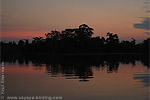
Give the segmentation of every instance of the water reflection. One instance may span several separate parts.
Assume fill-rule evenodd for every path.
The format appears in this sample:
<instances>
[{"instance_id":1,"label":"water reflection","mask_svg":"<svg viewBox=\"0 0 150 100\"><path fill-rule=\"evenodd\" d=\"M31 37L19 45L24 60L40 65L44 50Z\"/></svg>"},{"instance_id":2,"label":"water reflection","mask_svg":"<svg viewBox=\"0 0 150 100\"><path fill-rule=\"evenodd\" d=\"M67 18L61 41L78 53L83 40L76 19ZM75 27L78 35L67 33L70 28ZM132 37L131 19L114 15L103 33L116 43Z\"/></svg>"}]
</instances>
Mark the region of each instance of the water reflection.
<instances>
[{"instance_id":1,"label":"water reflection","mask_svg":"<svg viewBox=\"0 0 150 100\"><path fill-rule=\"evenodd\" d=\"M90 80L87 79L93 78L92 66L89 65L91 64L78 63L76 64L56 64L46 65L46 73L51 74L49 75L57 77L60 73L61 73L63 77L66 77L66 79L80 79L79 81L85 82Z\"/></svg>"},{"instance_id":2,"label":"water reflection","mask_svg":"<svg viewBox=\"0 0 150 100\"><path fill-rule=\"evenodd\" d=\"M143 82L145 87L148 87L150 83L150 74L135 74L134 76L134 80L137 80L139 82Z\"/></svg>"},{"instance_id":3,"label":"water reflection","mask_svg":"<svg viewBox=\"0 0 150 100\"><path fill-rule=\"evenodd\" d=\"M132 64L132 66L135 66L135 62L138 61L139 61L145 66L148 68L149 68L148 58L147 56L139 55L126 55L128 54L120 55L112 55L108 54L110 55L91 55L65 56L47 57L37 57L39 56L32 58L34 57L21 57L13 59L3 58L2 61L11 63L12 64L19 63L17 64L24 65L28 66L30 62L32 63L35 68L35 70L42 70L43 64L46 64L46 68L45 73L51 76L52 77L64 77L67 79L79 79L80 82L86 82L90 80L88 79L94 78L93 76L94 74L92 68L96 68L98 70L102 70L107 69L107 73L117 73L120 64ZM142 75L143 76L136 74L134 78L135 80L138 79L142 79L142 82L147 82L146 86L148 86L149 85L147 81L149 77L150 76Z\"/></svg>"}]
</instances>

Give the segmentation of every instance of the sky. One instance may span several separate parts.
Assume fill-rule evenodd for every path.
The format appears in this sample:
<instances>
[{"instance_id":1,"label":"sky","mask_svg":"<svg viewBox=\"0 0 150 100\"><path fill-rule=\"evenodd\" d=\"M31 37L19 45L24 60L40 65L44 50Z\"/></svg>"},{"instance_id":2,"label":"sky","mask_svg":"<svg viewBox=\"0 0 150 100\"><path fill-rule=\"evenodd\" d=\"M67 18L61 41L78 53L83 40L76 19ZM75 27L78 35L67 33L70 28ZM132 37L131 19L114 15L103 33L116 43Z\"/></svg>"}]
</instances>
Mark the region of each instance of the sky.
<instances>
[{"instance_id":1,"label":"sky","mask_svg":"<svg viewBox=\"0 0 150 100\"><path fill-rule=\"evenodd\" d=\"M122 40L131 40L131 38L135 38L136 40L141 41L149 37L150 31L149 26L150 18L148 15L150 11L149 9L148 11L149 5L148 7L149 1L147 0L1 0L1 40L7 40L28 39L32 39L33 37L40 36L45 37L44 34L51 31L57 29L55 30L61 31L65 29L72 28L76 28L80 25L82 24L86 24L90 27L94 29L94 35L92 36L106 36L107 31L108 32L112 32L118 34L119 38Z\"/></svg>"}]
</instances>

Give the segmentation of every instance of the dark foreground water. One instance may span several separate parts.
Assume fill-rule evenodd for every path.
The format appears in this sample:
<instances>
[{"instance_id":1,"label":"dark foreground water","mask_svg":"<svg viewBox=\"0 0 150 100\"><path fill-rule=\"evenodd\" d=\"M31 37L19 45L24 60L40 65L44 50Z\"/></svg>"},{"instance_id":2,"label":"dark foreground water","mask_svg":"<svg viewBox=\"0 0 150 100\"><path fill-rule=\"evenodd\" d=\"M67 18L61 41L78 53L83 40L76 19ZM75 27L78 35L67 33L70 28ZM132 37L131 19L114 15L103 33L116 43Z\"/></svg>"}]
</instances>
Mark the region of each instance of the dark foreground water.
<instances>
[{"instance_id":1,"label":"dark foreground water","mask_svg":"<svg viewBox=\"0 0 150 100\"><path fill-rule=\"evenodd\" d=\"M144 57L142 58L135 58L132 56L109 56L105 55L104 57L84 57L86 56L78 57L61 57L61 59L54 59L56 60L44 58L48 60L30 59L21 58L13 60L12 59L8 61L5 60L1 62L5 69L4 72L5 77L5 81L4 85L5 89L4 94L5 100L24 100L19 97L30 97L43 96L52 97L52 100L61 100L61 96L63 100L149 100L149 75L150 77L149 70L149 65L147 61ZM33 100L48 100L48 99L37 98L32 99ZM60 97L59 99L54 97ZM15 98L13 97L17 97L17 99ZM2 68L1 71L2 73ZM25 99L26 100L30 99Z\"/></svg>"}]
</instances>

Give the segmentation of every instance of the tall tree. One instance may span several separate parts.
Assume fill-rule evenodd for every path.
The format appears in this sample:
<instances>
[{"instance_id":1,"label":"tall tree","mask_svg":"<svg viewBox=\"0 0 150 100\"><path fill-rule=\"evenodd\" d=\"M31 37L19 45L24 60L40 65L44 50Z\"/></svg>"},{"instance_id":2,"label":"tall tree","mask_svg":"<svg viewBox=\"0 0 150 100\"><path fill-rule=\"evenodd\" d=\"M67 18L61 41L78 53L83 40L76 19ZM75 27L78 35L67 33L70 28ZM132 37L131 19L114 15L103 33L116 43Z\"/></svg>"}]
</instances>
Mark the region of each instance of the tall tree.
<instances>
[{"instance_id":1,"label":"tall tree","mask_svg":"<svg viewBox=\"0 0 150 100\"><path fill-rule=\"evenodd\" d=\"M53 31L52 31L49 33L45 34L46 38L49 39L56 40L60 40L60 32L55 30Z\"/></svg>"},{"instance_id":2,"label":"tall tree","mask_svg":"<svg viewBox=\"0 0 150 100\"><path fill-rule=\"evenodd\" d=\"M108 36L107 40L106 38L106 43L109 44L118 44L119 43L119 39L117 34L115 34L108 32L106 36Z\"/></svg>"}]
</instances>

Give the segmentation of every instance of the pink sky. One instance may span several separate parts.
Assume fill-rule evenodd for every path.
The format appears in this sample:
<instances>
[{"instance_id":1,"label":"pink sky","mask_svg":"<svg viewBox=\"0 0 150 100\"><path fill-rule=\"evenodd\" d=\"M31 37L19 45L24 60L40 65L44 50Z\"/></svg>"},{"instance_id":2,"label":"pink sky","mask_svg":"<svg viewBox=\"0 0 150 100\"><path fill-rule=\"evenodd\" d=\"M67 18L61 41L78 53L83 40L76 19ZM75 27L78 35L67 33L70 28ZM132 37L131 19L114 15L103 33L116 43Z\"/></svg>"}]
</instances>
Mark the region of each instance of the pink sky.
<instances>
[{"instance_id":1,"label":"pink sky","mask_svg":"<svg viewBox=\"0 0 150 100\"><path fill-rule=\"evenodd\" d=\"M16 38L21 39L26 38L30 39L36 36L44 36L45 33L55 29L60 31L64 29L71 28L75 28L82 24L86 24L93 28L94 28L94 36L105 36L107 32L110 32L117 33L122 40L134 38L138 40L142 40L147 38L148 36L145 32L150 31L148 30L135 28L133 24L139 24L143 25L142 21L145 19L139 17L147 17L145 6L143 0L137 0L139 1L131 0L111 0L113 1L107 0L87 0L86 2L83 0L66 0L62 1L54 0L2 0L1 6L2 4L1 19L2 19L1 26L1 38Z\"/></svg>"}]
</instances>

